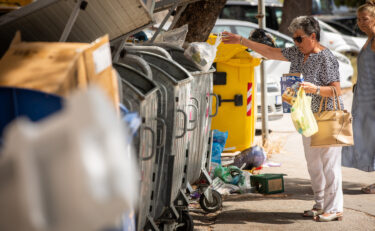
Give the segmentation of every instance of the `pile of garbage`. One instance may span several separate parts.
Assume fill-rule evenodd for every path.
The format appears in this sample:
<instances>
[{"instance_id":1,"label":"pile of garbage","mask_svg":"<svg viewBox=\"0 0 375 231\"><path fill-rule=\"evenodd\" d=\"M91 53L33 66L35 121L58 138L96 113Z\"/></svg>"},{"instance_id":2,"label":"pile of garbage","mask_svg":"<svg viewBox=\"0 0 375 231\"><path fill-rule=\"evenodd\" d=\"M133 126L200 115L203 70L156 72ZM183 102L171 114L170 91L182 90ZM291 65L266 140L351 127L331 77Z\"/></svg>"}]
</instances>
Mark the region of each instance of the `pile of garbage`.
<instances>
[{"instance_id":1,"label":"pile of garbage","mask_svg":"<svg viewBox=\"0 0 375 231\"><path fill-rule=\"evenodd\" d=\"M267 158L265 151L260 147L256 145L245 150L235 156L228 166L223 166L226 164L222 161L221 154L224 149L226 141L228 137L228 132L222 132L214 129L213 140L211 170L211 176L213 180L212 188L221 194L226 195L234 193L252 193L256 192L255 188L251 186L251 177L253 170L260 169L265 162Z\"/></svg>"}]
</instances>

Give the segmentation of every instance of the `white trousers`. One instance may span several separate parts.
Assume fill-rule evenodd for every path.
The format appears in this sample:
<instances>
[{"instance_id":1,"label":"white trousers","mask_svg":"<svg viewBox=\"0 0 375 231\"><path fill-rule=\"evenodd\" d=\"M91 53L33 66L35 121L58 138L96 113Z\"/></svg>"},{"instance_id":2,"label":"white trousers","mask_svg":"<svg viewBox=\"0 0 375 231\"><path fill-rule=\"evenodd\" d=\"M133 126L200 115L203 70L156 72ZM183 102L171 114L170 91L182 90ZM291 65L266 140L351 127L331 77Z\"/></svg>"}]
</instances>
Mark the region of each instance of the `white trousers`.
<instances>
[{"instance_id":1,"label":"white trousers","mask_svg":"<svg viewBox=\"0 0 375 231\"><path fill-rule=\"evenodd\" d=\"M341 147L314 148L310 147L311 137L303 137L303 143L308 170L311 179L314 196L315 204L313 208L318 209L322 209L326 213L332 213L343 212L343 198L342 183L341 160Z\"/></svg>"}]
</instances>

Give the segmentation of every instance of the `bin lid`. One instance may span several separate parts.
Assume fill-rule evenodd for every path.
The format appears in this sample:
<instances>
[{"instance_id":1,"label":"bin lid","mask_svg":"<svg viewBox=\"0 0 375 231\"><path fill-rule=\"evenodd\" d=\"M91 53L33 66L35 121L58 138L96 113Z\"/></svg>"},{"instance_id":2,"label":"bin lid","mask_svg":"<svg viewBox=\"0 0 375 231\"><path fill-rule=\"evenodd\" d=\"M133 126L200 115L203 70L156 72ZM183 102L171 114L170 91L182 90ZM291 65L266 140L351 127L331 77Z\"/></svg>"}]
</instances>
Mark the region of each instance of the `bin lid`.
<instances>
[{"instance_id":1,"label":"bin lid","mask_svg":"<svg viewBox=\"0 0 375 231\"><path fill-rule=\"evenodd\" d=\"M152 17L142 0L92 0L86 1L87 5L84 10L80 10L78 16L66 41L73 42L91 42L107 33L112 41L114 39L140 28L145 27L153 23ZM6 14L0 17L0 57L8 48L10 43L14 36L16 31L21 30L22 41L59 41L70 16L76 4L76 0L39 0L19 9Z\"/></svg>"},{"instance_id":2,"label":"bin lid","mask_svg":"<svg viewBox=\"0 0 375 231\"><path fill-rule=\"evenodd\" d=\"M260 61L261 60L250 55L251 54L247 51L247 47L239 44L225 44L221 42L217 49L216 57L215 58L214 62L226 62L230 60L231 59L247 59L251 62L248 63L253 66L255 66L259 65ZM210 34L209 38L208 38L207 42L212 45L215 43L217 37L216 35Z\"/></svg>"},{"instance_id":3,"label":"bin lid","mask_svg":"<svg viewBox=\"0 0 375 231\"><path fill-rule=\"evenodd\" d=\"M122 80L124 80L131 84L133 86L144 95L146 95L157 88L156 84L145 75L139 71L125 64L118 63L114 63L113 66L119 74Z\"/></svg>"},{"instance_id":4,"label":"bin lid","mask_svg":"<svg viewBox=\"0 0 375 231\"><path fill-rule=\"evenodd\" d=\"M140 52L142 51L135 53L145 60L151 65L151 64L161 68L163 70L176 80L176 81L181 82L190 81L193 79L189 72L184 68L172 59L168 59L159 55L153 53L147 52Z\"/></svg>"},{"instance_id":5,"label":"bin lid","mask_svg":"<svg viewBox=\"0 0 375 231\"><path fill-rule=\"evenodd\" d=\"M194 62L187 58L184 54L184 49L175 45L164 43L154 43L151 45L159 46L163 48L167 51L168 51L172 58L174 60L186 69L191 72L193 72L200 71L200 70Z\"/></svg>"}]
</instances>

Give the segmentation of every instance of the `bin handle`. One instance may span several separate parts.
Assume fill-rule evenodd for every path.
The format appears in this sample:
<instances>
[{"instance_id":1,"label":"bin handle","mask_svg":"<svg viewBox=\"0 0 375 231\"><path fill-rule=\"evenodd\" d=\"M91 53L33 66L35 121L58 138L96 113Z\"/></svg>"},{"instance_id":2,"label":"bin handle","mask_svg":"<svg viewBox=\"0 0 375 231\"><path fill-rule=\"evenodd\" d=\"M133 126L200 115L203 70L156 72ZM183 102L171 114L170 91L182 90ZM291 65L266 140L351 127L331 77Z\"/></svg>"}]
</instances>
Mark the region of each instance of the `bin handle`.
<instances>
[{"instance_id":1,"label":"bin handle","mask_svg":"<svg viewBox=\"0 0 375 231\"><path fill-rule=\"evenodd\" d=\"M188 131L192 131L196 129L197 128L198 112L198 107L195 105L191 104L187 105L193 107L196 111L196 118L193 120L189 120L189 122L193 123L194 121L194 126L191 128L186 130Z\"/></svg>"},{"instance_id":2,"label":"bin handle","mask_svg":"<svg viewBox=\"0 0 375 231\"><path fill-rule=\"evenodd\" d=\"M177 136L176 137L176 138L180 138L184 137L185 133L186 135L187 129L187 116L186 112L180 109L177 109L177 112L179 112L183 114L184 118L184 124L183 133L181 135Z\"/></svg>"},{"instance_id":3,"label":"bin handle","mask_svg":"<svg viewBox=\"0 0 375 231\"><path fill-rule=\"evenodd\" d=\"M143 156L142 161L146 161L152 159L155 154L156 146L155 137L155 133L152 128L148 127L149 126L146 126L142 127L144 131L149 131L152 135L152 150L150 155L146 157L144 157Z\"/></svg>"},{"instance_id":4,"label":"bin handle","mask_svg":"<svg viewBox=\"0 0 375 231\"><path fill-rule=\"evenodd\" d=\"M156 145L156 148L160 148L165 146L166 140L166 129L167 129L165 121L163 118L158 118L160 117L154 119L157 120L157 121L162 123L163 128L162 129L162 139L161 143Z\"/></svg>"},{"instance_id":5,"label":"bin handle","mask_svg":"<svg viewBox=\"0 0 375 231\"><path fill-rule=\"evenodd\" d=\"M193 97L190 98L190 99L196 102L196 106L199 107L199 102L197 98Z\"/></svg>"},{"instance_id":6,"label":"bin handle","mask_svg":"<svg viewBox=\"0 0 375 231\"><path fill-rule=\"evenodd\" d=\"M212 96L216 98L215 112L214 114L210 114L209 117L211 117L211 118L216 116L218 113L219 103L219 99L218 95L214 93L210 93L210 96Z\"/></svg>"},{"instance_id":7,"label":"bin handle","mask_svg":"<svg viewBox=\"0 0 375 231\"><path fill-rule=\"evenodd\" d=\"M159 92L160 96L161 103L162 101L164 105L164 108L159 110L161 110L161 115L163 115L166 119L167 113L167 109L168 109L167 105L168 99L167 101L168 97L168 93L164 86L160 85L158 90L157 91ZM165 96L164 98L163 93L164 92ZM163 89L163 92L162 91Z\"/></svg>"},{"instance_id":8,"label":"bin handle","mask_svg":"<svg viewBox=\"0 0 375 231\"><path fill-rule=\"evenodd\" d=\"M197 98L193 97L190 98L190 99L196 102L196 108L195 105L189 104L189 106L191 106L195 108L196 110L196 119L194 120L189 120L189 122L196 122L196 121L199 117L199 102Z\"/></svg>"}]
</instances>

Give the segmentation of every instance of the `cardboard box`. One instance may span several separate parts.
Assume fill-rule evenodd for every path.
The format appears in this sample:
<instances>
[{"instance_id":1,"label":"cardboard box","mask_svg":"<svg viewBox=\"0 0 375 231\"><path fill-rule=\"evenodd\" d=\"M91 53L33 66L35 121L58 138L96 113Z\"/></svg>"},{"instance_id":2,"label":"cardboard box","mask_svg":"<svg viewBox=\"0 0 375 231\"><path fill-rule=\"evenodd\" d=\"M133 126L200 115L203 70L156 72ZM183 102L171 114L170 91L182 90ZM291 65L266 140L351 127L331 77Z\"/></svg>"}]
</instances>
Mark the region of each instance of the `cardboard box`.
<instances>
[{"instance_id":1,"label":"cardboard box","mask_svg":"<svg viewBox=\"0 0 375 231\"><path fill-rule=\"evenodd\" d=\"M107 94L117 108L119 101L118 86L117 78L113 71L108 36L103 36L90 44L86 43L35 42L22 42L20 34L18 31L7 52L0 61L0 86L16 87L33 89L62 96L67 96L74 90L78 88L85 88L91 83L99 85Z\"/></svg>"},{"instance_id":2,"label":"cardboard box","mask_svg":"<svg viewBox=\"0 0 375 231\"><path fill-rule=\"evenodd\" d=\"M283 112L286 113L290 113L291 108L296 98L300 83L303 82L303 78L301 73L288 73L283 75L281 78L281 91L283 108Z\"/></svg>"}]
</instances>

